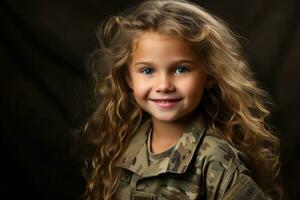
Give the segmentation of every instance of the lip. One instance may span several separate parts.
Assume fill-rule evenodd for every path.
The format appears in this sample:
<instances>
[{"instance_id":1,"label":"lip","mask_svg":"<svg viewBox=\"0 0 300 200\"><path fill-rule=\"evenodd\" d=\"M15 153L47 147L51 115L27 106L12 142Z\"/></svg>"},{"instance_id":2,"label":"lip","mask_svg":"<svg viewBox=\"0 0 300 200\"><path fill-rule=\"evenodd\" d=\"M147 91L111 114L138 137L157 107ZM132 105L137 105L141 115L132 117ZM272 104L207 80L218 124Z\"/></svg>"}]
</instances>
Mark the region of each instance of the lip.
<instances>
[{"instance_id":1,"label":"lip","mask_svg":"<svg viewBox=\"0 0 300 200\"><path fill-rule=\"evenodd\" d=\"M156 105L161 108L165 109L168 108L172 108L176 106L181 99L177 98L175 99L167 98L169 99L163 98L165 99L151 99L149 100L155 103L155 105Z\"/></svg>"}]
</instances>

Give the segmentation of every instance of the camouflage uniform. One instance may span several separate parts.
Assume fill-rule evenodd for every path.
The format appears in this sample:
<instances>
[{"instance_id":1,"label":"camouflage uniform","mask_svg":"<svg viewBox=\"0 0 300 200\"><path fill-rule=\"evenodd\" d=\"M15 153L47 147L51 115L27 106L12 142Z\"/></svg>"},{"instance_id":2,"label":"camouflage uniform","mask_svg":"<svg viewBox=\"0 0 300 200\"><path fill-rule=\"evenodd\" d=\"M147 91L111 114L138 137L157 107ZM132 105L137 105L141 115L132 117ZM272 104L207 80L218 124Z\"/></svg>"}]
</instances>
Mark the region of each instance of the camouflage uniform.
<instances>
[{"instance_id":1,"label":"camouflage uniform","mask_svg":"<svg viewBox=\"0 0 300 200\"><path fill-rule=\"evenodd\" d=\"M150 163L149 158L149 153L147 149L147 139L149 131L151 127L151 120L149 120L140 127L124 154L117 164L120 174L120 178L115 199L122 200L140 200L155 199L159 200L170 199L174 200L178 199L182 200L203 199L251 199L267 199L265 195L262 191L252 179L251 174L247 167L247 160L246 156L228 143L227 141L207 132L201 116L197 116L187 127L184 131L182 136L171 150L169 155L156 160L155 162Z\"/></svg>"}]
</instances>

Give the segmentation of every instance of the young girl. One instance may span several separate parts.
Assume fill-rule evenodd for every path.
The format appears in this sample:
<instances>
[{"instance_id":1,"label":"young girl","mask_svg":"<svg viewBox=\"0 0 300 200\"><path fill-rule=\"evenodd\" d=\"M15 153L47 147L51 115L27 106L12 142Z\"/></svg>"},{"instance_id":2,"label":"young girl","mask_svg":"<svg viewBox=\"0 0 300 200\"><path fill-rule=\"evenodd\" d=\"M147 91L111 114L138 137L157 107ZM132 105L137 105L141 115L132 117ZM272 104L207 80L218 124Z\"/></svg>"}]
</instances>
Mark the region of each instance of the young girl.
<instances>
[{"instance_id":1,"label":"young girl","mask_svg":"<svg viewBox=\"0 0 300 200\"><path fill-rule=\"evenodd\" d=\"M93 144L93 158L88 161L86 199L159 199L281 199L281 191L278 179L279 167L279 140L269 132L265 119L270 113L266 106L268 94L258 87L247 65L240 52L240 46L232 33L222 21L197 5L183 0L150 0L142 3L136 7L125 12L121 15L108 18L102 25L99 32L100 48L94 55L94 74L97 79L96 89L99 105L86 124L85 129L87 140Z\"/></svg>"}]
</instances>

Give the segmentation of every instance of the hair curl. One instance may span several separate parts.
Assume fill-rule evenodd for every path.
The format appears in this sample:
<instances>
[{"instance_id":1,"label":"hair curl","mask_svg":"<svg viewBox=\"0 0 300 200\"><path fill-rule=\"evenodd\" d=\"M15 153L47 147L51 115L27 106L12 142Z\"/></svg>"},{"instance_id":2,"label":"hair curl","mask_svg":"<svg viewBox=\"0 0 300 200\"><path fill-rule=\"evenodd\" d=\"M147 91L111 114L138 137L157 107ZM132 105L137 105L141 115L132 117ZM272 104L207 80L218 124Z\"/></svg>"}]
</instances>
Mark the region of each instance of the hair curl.
<instances>
[{"instance_id":1,"label":"hair curl","mask_svg":"<svg viewBox=\"0 0 300 200\"><path fill-rule=\"evenodd\" d=\"M271 198L280 199L282 193L278 174L280 169L279 154L279 139L272 134L266 122L266 118L271 114L267 105L271 105L270 98L266 92L258 86L245 60L241 55L241 47L235 36L227 27L223 21L197 5L183 0L148 0L118 16L111 16L104 20L99 30L100 48L93 53L92 59L93 75L96 81L95 90L98 101L98 106L88 120L84 129L86 141L94 146L92 159L86 161L90 164L87 170L87 186L85 194L87 199L112 199L117 185L118 175L115 164L125 150L135 131L144 120L149 117L135 102L124 76L126 68L131 59L132 48L134 40L147 31L152 31L160 34L173 35L180 37L190 44L200 58L206 71L216 80L216 84L210 89L206 91L202 99L203 111L209 126L208 129L223 137L233 145L244 152L249 157L254 178L258 184Z\"/></svg>"}]
</instances>

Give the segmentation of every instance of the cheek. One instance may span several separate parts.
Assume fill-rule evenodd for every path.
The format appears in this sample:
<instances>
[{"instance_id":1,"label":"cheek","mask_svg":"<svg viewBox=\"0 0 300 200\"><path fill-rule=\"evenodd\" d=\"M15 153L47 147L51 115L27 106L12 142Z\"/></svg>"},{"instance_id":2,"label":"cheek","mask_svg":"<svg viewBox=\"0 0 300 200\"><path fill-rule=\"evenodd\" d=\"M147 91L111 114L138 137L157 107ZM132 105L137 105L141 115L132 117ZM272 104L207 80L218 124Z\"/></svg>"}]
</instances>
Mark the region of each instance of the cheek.
<instances>
[{"instance_id":1,"label":"cheek","mask_svg":"<svg viewBox=\"0 0 300 200\"><path fill-rule=\"evenodd\" d=\"M146 85L144 84L134 84L133 91L134 97L135 95L136 100L140 100L148 98L147 97L148 91L149 91Z\"/></svg>"},{"instance_id":2,"label":"cheek","mask_svg":"<svg viewBox=\"0 0 300 200\"><path fill-rule=\"evenodd\" d=\"M197 79L192 79L192 80L184 82L185 83L181 84L181 90L184 95L190 99L190 101L196 102L199 103L202 97L203 92L205 88L205 86L204 81Z\"/></svg>"}]
</instances>

